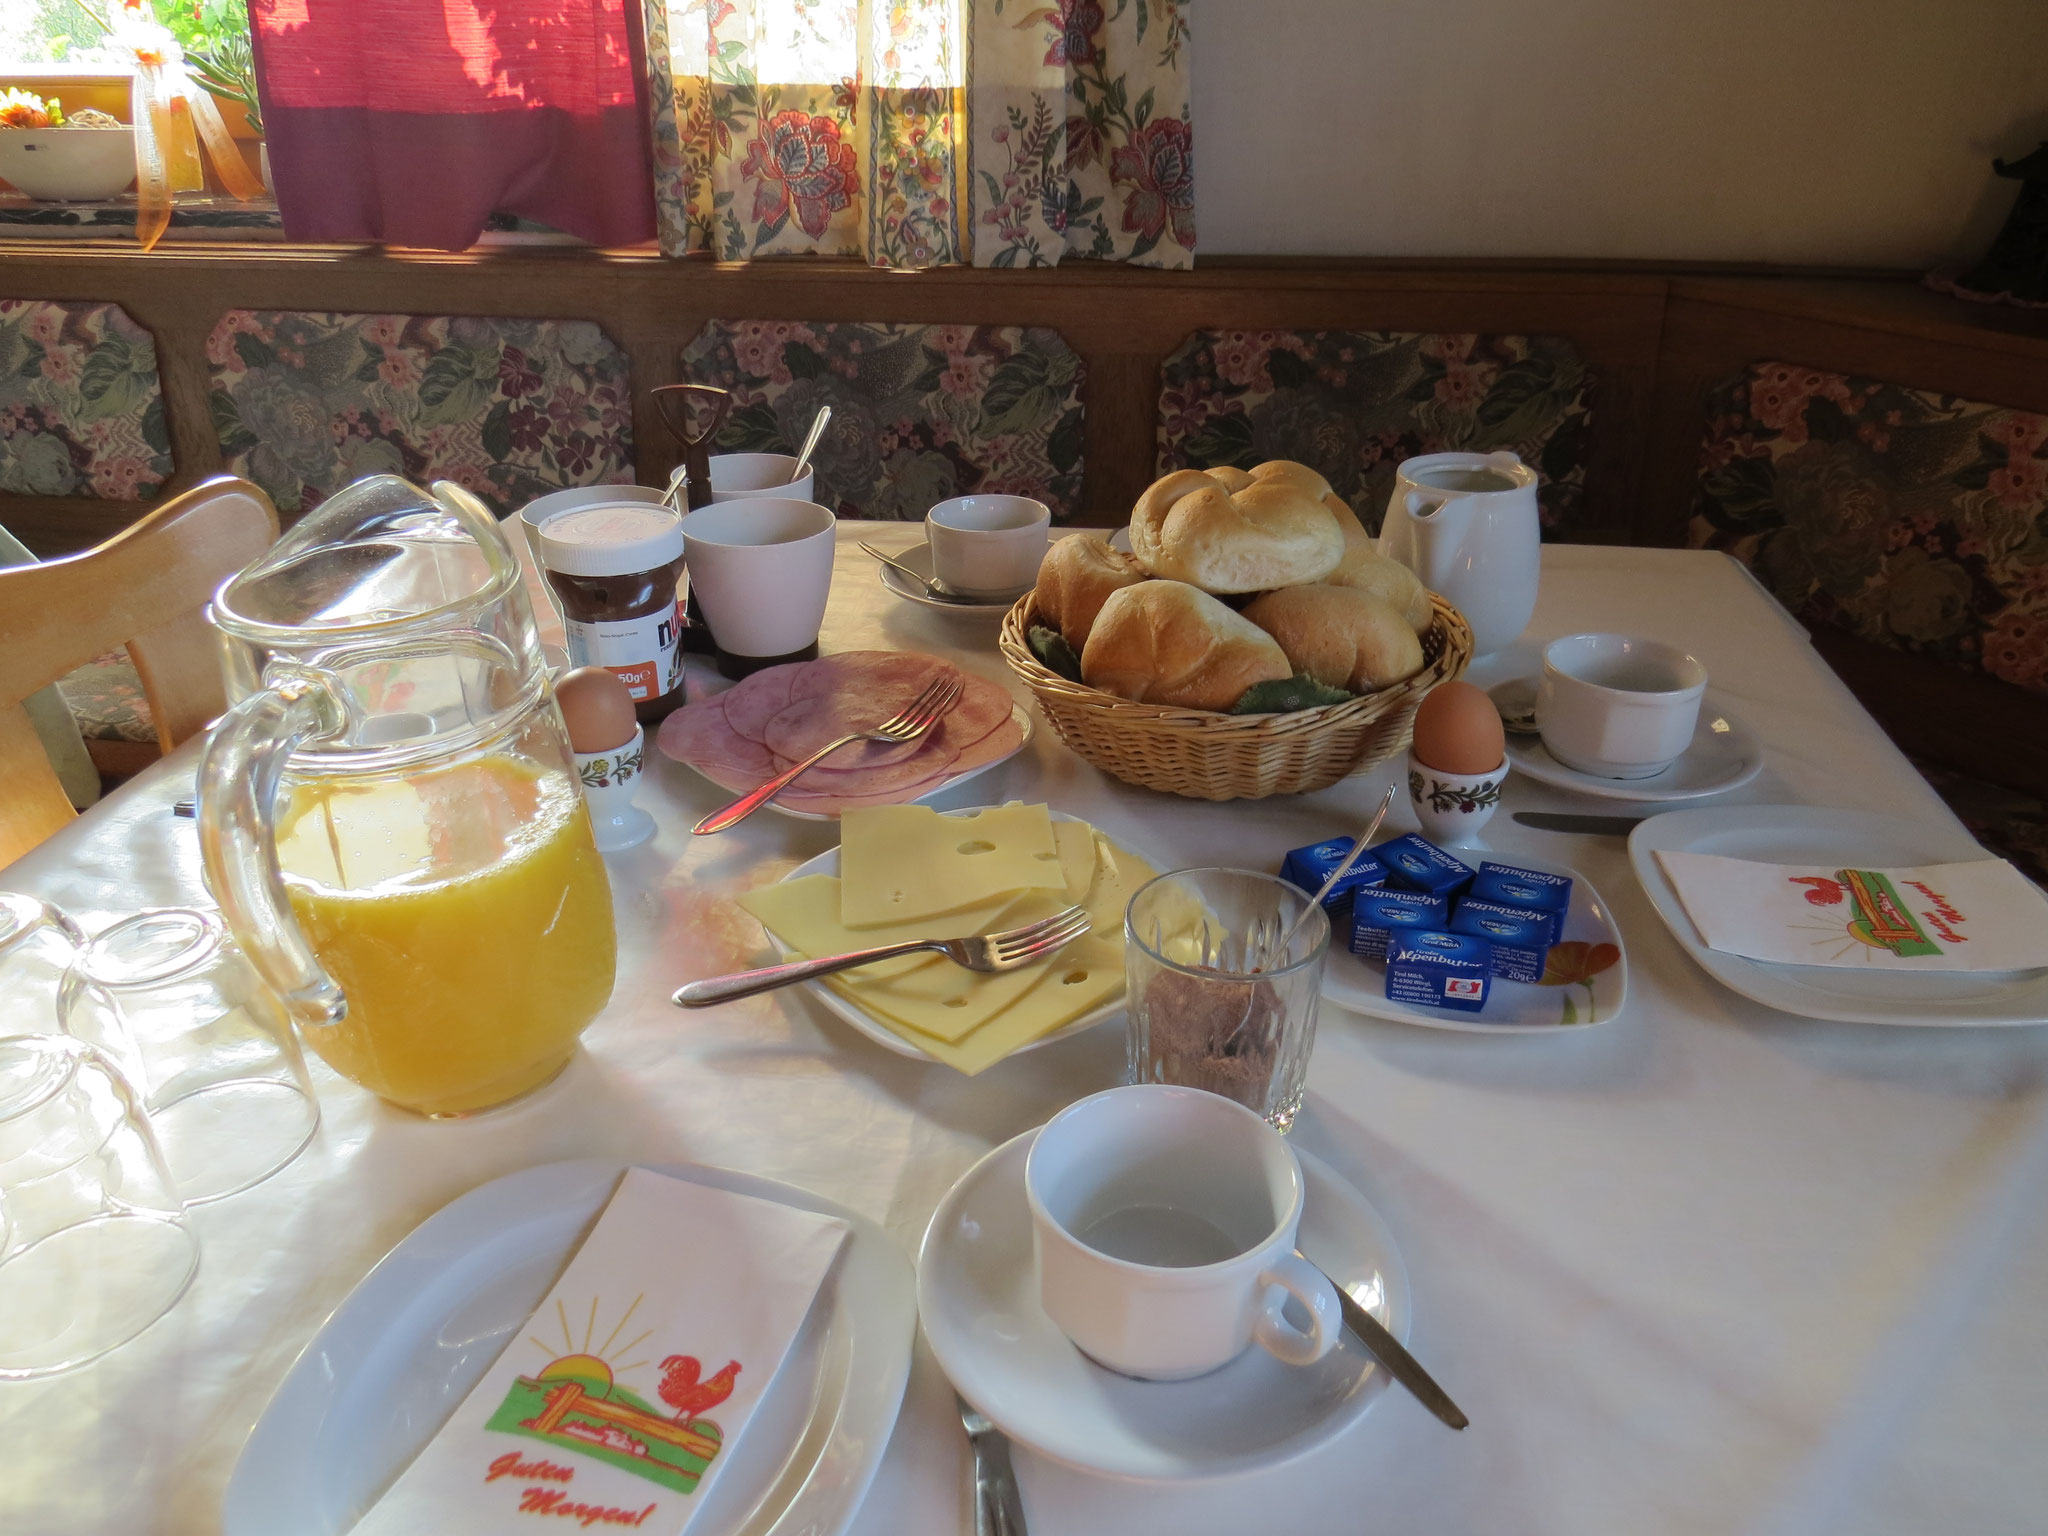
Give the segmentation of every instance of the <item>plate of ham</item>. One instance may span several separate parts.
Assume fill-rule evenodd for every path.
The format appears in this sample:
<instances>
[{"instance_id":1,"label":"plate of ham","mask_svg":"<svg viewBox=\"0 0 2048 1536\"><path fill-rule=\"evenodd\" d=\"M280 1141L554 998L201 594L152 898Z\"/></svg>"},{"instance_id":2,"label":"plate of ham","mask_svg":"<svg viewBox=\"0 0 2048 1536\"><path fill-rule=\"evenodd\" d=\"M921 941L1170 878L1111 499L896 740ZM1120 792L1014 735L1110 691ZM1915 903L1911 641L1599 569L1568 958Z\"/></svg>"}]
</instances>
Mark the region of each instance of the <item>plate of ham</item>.
<instances>
[{"instance_id":1,"label":"plate of ham","mask_svg":"<svg viewBox=\"0 0 2048 1536\"><path fill-rule=\"evenodd\" d=\"M987 771L1020 751L1030 734L1030 719L1001 685L961 671L939 657L904 652L854 651L763 669L722 693L695 700L665 718L656 740L660 750L736 796L750 791L838 738L887 719L909 704L939 674L956 673L964 685L959 703L929 731L913 743L859 743L843 747L793 784L768 807L801 820L833 820L848 808L920 801Z\"/></svg>"}]
</instances>

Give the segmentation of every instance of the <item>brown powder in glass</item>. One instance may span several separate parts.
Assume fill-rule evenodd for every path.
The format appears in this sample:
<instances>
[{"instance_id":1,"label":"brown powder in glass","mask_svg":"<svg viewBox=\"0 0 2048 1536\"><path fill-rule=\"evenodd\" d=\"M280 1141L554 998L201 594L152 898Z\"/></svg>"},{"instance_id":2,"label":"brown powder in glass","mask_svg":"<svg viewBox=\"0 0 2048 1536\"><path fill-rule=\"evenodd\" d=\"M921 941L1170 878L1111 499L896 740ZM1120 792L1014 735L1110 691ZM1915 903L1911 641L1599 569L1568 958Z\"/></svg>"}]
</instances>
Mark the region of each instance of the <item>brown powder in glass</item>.
<instances>
[{"instance_id":1,"label":"brown powder in glass","mask_svg":"<svg viewBox=\"0 0 2048 1536\"><path fill-rule=\"evenodd\" d=\"M1285 1012L1272 983L1167 970L1156 975L1145 988L1148 1080L1199 1088L1225 1097L1265 1114Z\"/></svg>"}]
</instances>

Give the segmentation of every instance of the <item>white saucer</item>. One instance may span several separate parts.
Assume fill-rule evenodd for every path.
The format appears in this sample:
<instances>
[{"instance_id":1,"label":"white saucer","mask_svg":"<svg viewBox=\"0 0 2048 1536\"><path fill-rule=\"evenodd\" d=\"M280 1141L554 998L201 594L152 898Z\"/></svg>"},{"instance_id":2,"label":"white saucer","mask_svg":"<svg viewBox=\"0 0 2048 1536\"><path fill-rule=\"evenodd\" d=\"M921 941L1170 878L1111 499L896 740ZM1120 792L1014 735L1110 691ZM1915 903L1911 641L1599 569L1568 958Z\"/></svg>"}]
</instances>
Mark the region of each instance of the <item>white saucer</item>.
<instances>
[{"instance_id":1,"label":"white saucer","mask_svg":"<svg viewBox=\"0 0 2048 1536\"><path fill-rule=\"evenodd\" d=\"M1254 1345L1228 1366L1192 1381L1159 1384L1122 1377L1087 1360L1055 1327L1039 1307L1023 1168L1035 1129L992 1151L957 1182L939 1205L922 1241L917 1282L925 1338L956 1389L1013 1439L1059 1461L1114 1477L1183 1481L1227 1477L1275 1468L1311 1452L1354 1425L1384 1390L1388 1377L1347 1331L1336 1349L1311 1367L1288 1367ZM1327 1166L1297 1148L1308 1192L1298 1246L1405 1342L1412 1318L1408 1279L1391 1233L1373 1208Z\"/></svg>"},{"instance_id":2,"label":"white saucer","mask_svg":"<svg viewBox=\"0 0 2048 1536\"><path fill-rule=\"evenodd\" d=\"M1647 896L1680 945L1707 973L1740 995L1784 1012L1828 1021L1942 1027L2048 1025L2048 967L2013 972L1909 973L1765 962L1707 948L1656 855L1661 850L1698 852L1767 863L1905 867L1990 858L1965 830L1932 822L1913 822L1875 813L1807 806L1741 805L1664 813L1644 820L1628 839L1631 862Z\"/></svg>"},{"instance_id":3,"label":"white saucer","mask_svg":"<svg viewBox=\"0 0 2048 1536\"><path fill-rule=\"evenodd\" d=\"M899 1055L926 1062L934 1059L876 1019L852 999L819 981L804 983L804 988L828 1009L870 1040ZM1021 1055L1075 1035L1122 1014L1126 1005L1121 995L1011 1053ZM791 870L783 879L789 881L813 875L839 875L841 850L836 846ZM795 957L771 932L767 937L781 961ZM950 816L966 815L989 807L965 807L942 812ZM1050 812L1054 821L1076 821L1082 819L1057 811Z\"/></svg>"},{"instance_id":4,"label":"white saucer","mask_svg":"<svg viewBox=\"0 0 2048 1536\"><path fill-rule=\"evenodd\" d=\"M1437 1029L1493 1034L1555 1033L1559 1030L1607 1023L1622 1012L1628 995L1627 946L1608 906L1587 878L1570 867L1519 854L1493 856L1504 861L1572 878L1574 884L1562 940L1586 945L1585 958L1596 960L1594 945L1612 946L1613 961L1587 976L1553 985L1493 980L1484 1007L1477 1013L1423 1007L1387 999L1385 962L1367 960L1348 951L1349 930L1333 932L1320 994L1325 1001L1358 1014ZM1487 851L1453 847L1449 851L1476 863Z\"/></svg>"},{"instance_id":5,"label":"white saucer","mask_svg":"<svg viewBox=\"0 0 2048 1536\"><path fill-rule=\"evenodd\" d=\"M228 1484L220 1528L226 1536L343 1536L439 1430L548 1293L611 1195L625 1164L586 1159L538 1166L483 1184L426 1219L364 1277L299 1356L251 1431ZM763 1536L834 1536L850 1525L887 1448L908 1378L916 1312L912 1273L894 1242L870 1220L807 1191L743 1173L687 1164L654 1166L657 1172L839 1218L849 1223L849 1240L721 1477L709 1491L698 1529Z\"/></svg>"},{"instance_id":6,"label":"white saucer","mask_svg":"<svg viewBox=\"0 0 2048 1536\"><path fill-rule=\"evenodd\" d=\"M1597 797L1640 802L1670 802L1702 798L1734 790L1750 782L1763 767L1763 741L1733 718L1719 701L1718 692L1710 687L1705 693L1693 740L1687 751L1668 768L1650 777L1626 780L1601 777L1570 768L1551 756L1539 737L1511 732L1506 735L1506 755L1516 770L1535 780ZM1524 676L1496 684L1487 690L1504 716L1532 711L1537 681Z\"/></svg>"},{"instance_id":7,"label":"white saucer","mask_svg":"<svg viewBox=\"0 0 2048 1536\"><path fill-rule=\"evenodd\" d=\"M949 612L981 616L1000 615L1007 612L1030 587L1021 587L1006 595L975 597L960 601L946 601L931 596L929 592L892 567L877 561L881 582L898 596L921 605ZM891 556L906 567L928 579L933 575L931 551L928 543L921 542Z\"/></svg>"}]
</instances>

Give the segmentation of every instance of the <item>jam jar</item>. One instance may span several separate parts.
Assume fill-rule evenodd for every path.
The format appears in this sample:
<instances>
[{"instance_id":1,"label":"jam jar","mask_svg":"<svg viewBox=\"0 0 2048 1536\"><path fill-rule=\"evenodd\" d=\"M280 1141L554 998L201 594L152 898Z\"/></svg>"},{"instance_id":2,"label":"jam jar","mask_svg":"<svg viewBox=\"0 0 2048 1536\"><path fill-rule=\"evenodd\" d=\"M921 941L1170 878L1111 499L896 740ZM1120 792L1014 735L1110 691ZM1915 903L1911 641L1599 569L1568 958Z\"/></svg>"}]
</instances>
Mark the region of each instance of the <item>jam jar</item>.
<instances>
[{"instance_id":1,"label":"jam jar","mask_svg":"<svg viewBox=\"0 0 2048 1536\"><path fill-rule=\"evenodd\" d=\"M640 503L621 503L566 510L541 523L537 541L540 564L562 607L572 664L603 666L627 683L640 724L653 725L684 702L681 641L683 620L677 594L684 567L684 543L679 514L665 507Z\"/></svg>"}]
</instances>

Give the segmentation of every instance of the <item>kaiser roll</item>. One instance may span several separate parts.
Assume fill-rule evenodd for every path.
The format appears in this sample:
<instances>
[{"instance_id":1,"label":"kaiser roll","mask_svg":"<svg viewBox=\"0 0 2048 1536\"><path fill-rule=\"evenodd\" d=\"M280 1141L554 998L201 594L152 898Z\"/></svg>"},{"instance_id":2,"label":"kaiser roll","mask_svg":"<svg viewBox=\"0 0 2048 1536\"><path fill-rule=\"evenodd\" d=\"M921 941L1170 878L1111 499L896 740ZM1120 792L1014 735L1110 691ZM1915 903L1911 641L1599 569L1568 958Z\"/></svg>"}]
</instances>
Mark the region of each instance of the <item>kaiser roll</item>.
<instances>
[{"instance_id":1,"label":"kaiser roll","mask_svg":"<svg viewBox=\"0 0 2048 1536\"><path fill-rule=\"evenodd\" d=\"M1095 535L1075 533L1054 543L1041 562L1033 598L1040 621L1058 630L1077 653L1081 650L1099 611L1112 592L1148 579L1145 569L1133 558Z\"/></svg>"},{"instance_id":2,"label":"kaiser roll","mask_svg":"<svg viewBox=\"0 0 2048 1536\"><path fill-rule=\"evenodd\" d=\"M1433 621L1433 610L1428 590L1411 570L1398 562L1373 553L1355 562L1348 555L1344 564L1323 581L1328 585L1358 590L1380 598L1400 613L1418 635L1425 633Z\"/></svg>"},{"instance_id":3,"label":"kaiser roll","mask_svg":"<svg viewBox=\"0 0 2048 1536\"><path fill-rule=\"evenodd\" d=\"M1256 683L1288 678L1293 671L1281 647L1267 633L1214 598L1185 583L1155 580L1115 590L1103 604L1080 657L1085 684L1133 701L1215 711L1228 710Z\"/></svg>"},{"instance_id":4,"label":"kaiser roll","mask_svg":"<svg viewBox=\"0 0 2048 1536\"><path fill-rule=\"evenodd\" d=\"M1353 588L1316 583L1271 591L1251 602L1242 615L1275 639L1292 669L1328 686L1364 693L1399 682L1420 671L1425 661L1419 639L1402 615L1382 599Z\"/></svg>"},{"instance_id":5,"label":"kaiser roll","mask_svg":"<svg viewBox=\"0 0 2048 1536\"><path fill-rule=\"evenodd\" d=\"M1345 502L1332 491L1323 498L1323 503L1338 520L1344 539L1344 550L1337 568L1322 580L1335 581L1345 573L1363 563L1380 558L1376 539L1366 531L1356 515Z\"/></svg>"},{"instance_id":6,"label":"kaiser roll","mask_svg":"<svg viewBox=\"0 0 2048 1536\"><path fill-rule=\"evenodd\" d=\"M1212 593L1245 593L1322 579L1337 567L1345 551L1345 534L1335 514L1323 503L1331 488L1313 469L1288 461L1271 461L1248 472L1232 468L1175 471L1156 482L1140 496L1131 516L1133 553L1153 576L1184 582Z\"/></svg>"}]
</instances>

